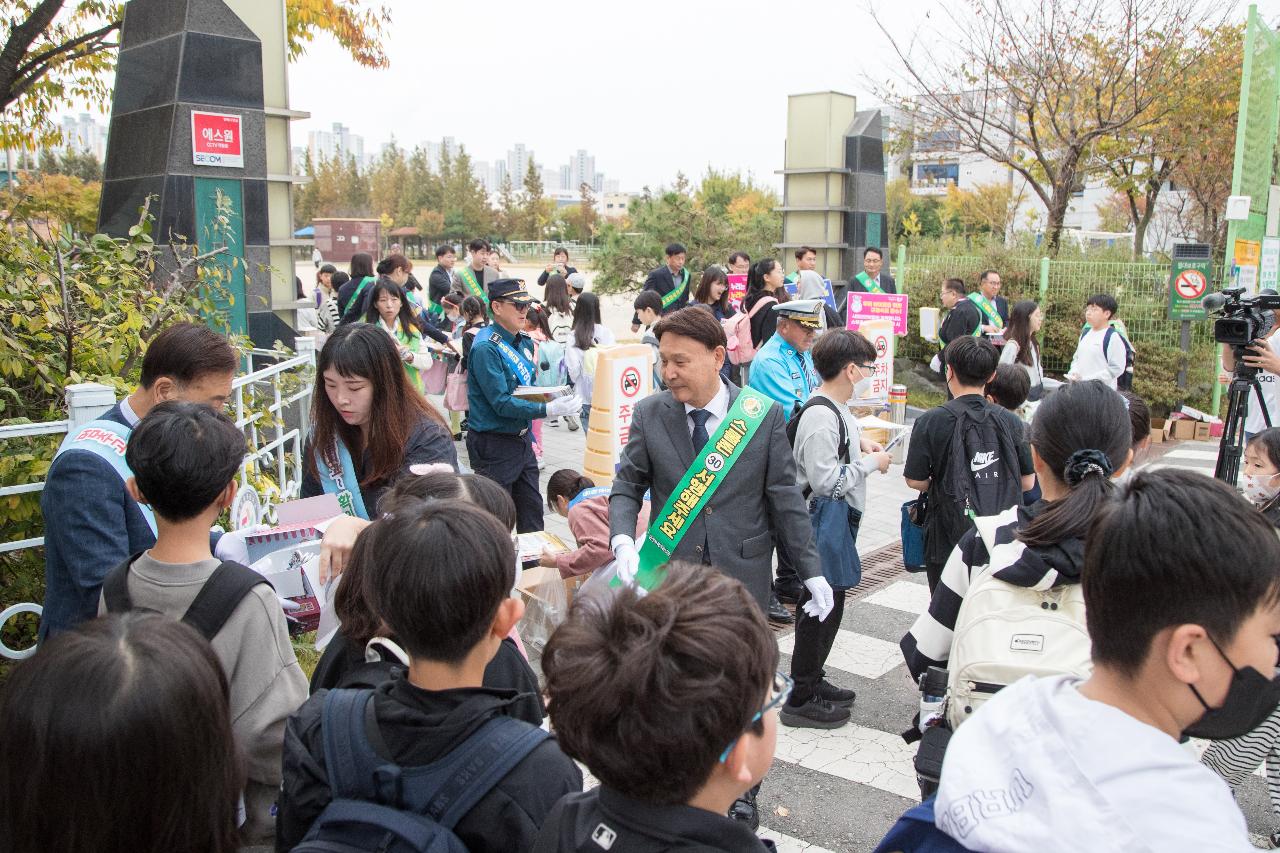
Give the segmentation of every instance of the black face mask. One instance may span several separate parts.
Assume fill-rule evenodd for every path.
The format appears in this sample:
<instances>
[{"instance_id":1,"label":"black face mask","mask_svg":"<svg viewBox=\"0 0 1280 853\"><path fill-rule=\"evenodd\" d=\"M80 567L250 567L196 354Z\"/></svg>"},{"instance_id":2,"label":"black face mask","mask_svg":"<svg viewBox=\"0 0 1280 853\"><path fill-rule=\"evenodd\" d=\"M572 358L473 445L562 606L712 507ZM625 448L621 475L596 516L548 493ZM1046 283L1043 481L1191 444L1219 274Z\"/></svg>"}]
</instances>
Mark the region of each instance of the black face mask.
<instances>
[{"instance_id":1,"label":"black face mask","mask_svg":"<svg viewBox=\"0 0 1280 853\"><path fill-rule=\"evenodd\" d=\"M1201 719L1184 731L1187 736L1212 740L1225 740L1239 737L1255 729L1267 719L1280 706L1280 678L1268 679L1252 667L1236 668L1214 640L1209 639L1234 672L1226 697L1221 706L1216 709L1208 705L1194 685L1188 685L1206 710Z\"/></svg>"}]
</instances>

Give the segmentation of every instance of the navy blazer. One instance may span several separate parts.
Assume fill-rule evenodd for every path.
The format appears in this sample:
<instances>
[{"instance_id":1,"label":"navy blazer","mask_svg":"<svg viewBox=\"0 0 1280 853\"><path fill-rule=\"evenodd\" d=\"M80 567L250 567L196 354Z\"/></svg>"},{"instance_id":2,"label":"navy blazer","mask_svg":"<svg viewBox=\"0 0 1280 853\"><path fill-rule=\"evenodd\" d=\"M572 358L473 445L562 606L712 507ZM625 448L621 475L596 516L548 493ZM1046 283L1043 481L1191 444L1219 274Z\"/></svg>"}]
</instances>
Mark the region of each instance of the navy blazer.
<instances>
[{"instance_id":1,"label":"navy blazer","mask_svg":"<svg viewBox=\"0 0 1280 853\"><path fill-rule=\"evenodd\" d=\"M156 539L138 504L126 492L122 478L106 460L88 450L70 450L56 457L49 471L41 498L41 510L45 520L45 597L39 631L41 641L59 631L66 630L97 616L102 580L110 570L134 554L152 547ZM129 426L118 403L99 418Z\"/></svg>"}]
</instances>

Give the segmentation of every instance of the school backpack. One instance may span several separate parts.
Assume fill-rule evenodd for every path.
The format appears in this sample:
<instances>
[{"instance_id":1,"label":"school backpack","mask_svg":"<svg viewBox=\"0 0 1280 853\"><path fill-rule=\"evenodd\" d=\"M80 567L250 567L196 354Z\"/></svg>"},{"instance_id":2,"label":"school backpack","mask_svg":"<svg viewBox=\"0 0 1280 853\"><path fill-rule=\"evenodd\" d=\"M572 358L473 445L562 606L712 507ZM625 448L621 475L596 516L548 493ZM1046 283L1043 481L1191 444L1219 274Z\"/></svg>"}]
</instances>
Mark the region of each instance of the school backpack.
<instances>
[{"instance_id":1,"label":"school backpack","mask_svg":"<svg viewBox=\"0 0 1280 853\"><path fill-rule=\"evenodd\" d=\"M972 578L958 614L948 663L947 722L954 730L999 690L1028 675L1039 677L1070 674L1085 678L1091 673L1091 645L1085 622L1085 605L1081 583L1063 584L1044 590L1017 586L996 578L990 567L1000 548L1018 547L1016 543L996 545L996 530L1017 521L1018 513L1016 506L995 517L975 518L975 526L988 554L988 567Z\"/></svg>"},{"instance_id":2,"label":"school backpack","mask_svg":"<svg viewBox=\"0 0 1280 853\"><path fill-rule=\"evenodd\" d=\"M208 640L213 640L245 596L259 584L271 585L261 574L239 563L224 560L206 581L180 620L199 631ZM106 575L102 587L103 600L109 613L126 612L133 609L133 602L128 591L127 580L130 567L144 552L138 552L114 568Z\"/></svg>"},{"instance_id":3,"label":"school backpack","mask_svg":"<svg viewBox=\"0 0 1280 853\"><path fill-rule=\"evenodd\" d=\"M1015 440L997 407L987 404L977 411L964 402L952 400L944 405L955 417L946 468L930 501L931 512L939 516L938 522L957 540L969 526L967 518L996 515L1011 507L1019 505L1022 498L1021 473Z\"/></svg>"},{"instance_id":4,"label":"school backpack","mask_svg":"<svg viewBox=\"0 0 1280 853\"><path fill-rule=\"evenodd\" d=\"M326 694L322 714L322 745L331 798L300 844L292 849L297 853L360 853L367 850L391 853L466 853L467 848L453 830L458 822L549 735L538 727L506 716L492 718L443 757L427 765L403 768L378 755L369 740L368 727L373 724L373 690L333 689Z\"/></svg>"},{"instance_id":5,"label":"school backpack","mask_svg":"<svg viewBox=\"0 0 1280 853\"><path fill-rule=\"evenodd\" d=\"M732 317L722 320L721 323L727 339L727 353L730 362L735 365L745 364L751 362L757 351L751 335L751 319L762 309L777 302L777 298L770 296L762 296L749 312L740 311Z\"/></svg>"},{"instance_id":6,"label":"school backpack","mask_svg":"<svg viewBox=\"0 0 1280 853\"><path fill-rule=\"evenodd\" d=\"M538 347L535 384L542 387L551 387L563 384L565 380L564 359L565 345L554 340L547 340L538 342Z\"/></svg>"},{"instance_id":7,"label":"school backpack","mask_svg":"<svg viewBox=\"0 0 1280 853\"><path fill-rule=\"evenodd\" d=\"M1105 359L1109 351L1109 347L1113 337L1119 339L1125 348L1125 370L1116 380L1118 390L1131 390L1133 385L1134 371L1134 366L1136 358L1136 351L1127 337L1114 326L1109 324L1104 335L1103 344L1103 353ZM1081 342L1091 329L1087 325L1081 333Z\"/></svg>"}]
</instances>

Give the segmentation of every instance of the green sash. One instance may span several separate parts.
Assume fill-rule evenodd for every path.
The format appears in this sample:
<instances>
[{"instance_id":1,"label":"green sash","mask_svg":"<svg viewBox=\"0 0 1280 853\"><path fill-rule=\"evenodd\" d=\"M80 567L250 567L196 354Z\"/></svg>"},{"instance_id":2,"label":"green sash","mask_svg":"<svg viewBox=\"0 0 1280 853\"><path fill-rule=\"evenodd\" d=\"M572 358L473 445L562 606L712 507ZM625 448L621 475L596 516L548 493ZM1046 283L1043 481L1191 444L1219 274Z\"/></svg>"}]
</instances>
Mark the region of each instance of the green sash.
<instances>
[{"instance_id":1,"label":"green sash","mask_svg":"<svg viewBox=\"0 0 1280 853\"><path fill-rule=\"evenodd\" d=\"M459 275L470 295L476 296L484 303L486 307L489 305L489 298L484 288L481 283L477 281L474 271L468 266L464 266Z\"/></svg>"},{"instance_id":2,"label":"green sash","mask_svg":"<svg viewBox=\"0 0 1280 853\"><path fill-rule=\"evenodd\" d=\"M661 297L661 303L663 311L667 310L687 291L690 274L688 268L682 270L683 275L682 282L678 285L674 286L671 291Z\"/></svg>"},{"instance_id":3,"label":"green sash","mask_svg":"<svg viewBox=\"0 0 1280 853\"><path fill-rule=\"evenodd\" d=\"M744 386L718 427L659 512L653 516L654 520L639 550L639 568L635 583L647 590L655 589L665 577L664 567L684 536L690 523L702 510L724 480L755 434L774 401L756 390ZM611 585L617 586L620 582L615 578Z\"/></svg>"},{"instance_id":4,"label":"green sash","mask_svg":"<svg viewBox=\"0 0 1280 853\"><path fill-rule=\"evenodd\" d=\"M878 284L875 280L871 279L865 271L857 274L855 278L863 287L868 293L884 294L885 292Z\"/></svg>"},{"instance_id":5,"label":"green sash","mask_svg":"<svg viewBox=\"0 0 1280 853\"><path fill-rule=\"evenodd\" d=\"M1002 329L1005 323L992 303L982 293L970 293L967 298L976 305L989 322L998 329Z\"/></svg>"}]
</instances>

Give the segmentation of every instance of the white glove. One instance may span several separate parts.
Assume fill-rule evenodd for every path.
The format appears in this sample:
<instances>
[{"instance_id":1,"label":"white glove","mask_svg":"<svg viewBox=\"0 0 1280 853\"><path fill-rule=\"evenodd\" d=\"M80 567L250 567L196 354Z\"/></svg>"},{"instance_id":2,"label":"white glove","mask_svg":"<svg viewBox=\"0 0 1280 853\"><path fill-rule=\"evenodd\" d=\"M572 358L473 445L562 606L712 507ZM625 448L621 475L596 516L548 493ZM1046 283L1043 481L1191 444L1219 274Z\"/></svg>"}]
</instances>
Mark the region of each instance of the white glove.
<instances>
[{"instance_id":1,"label":"white glove","mask_svg":"<svg viewBox=\"0 0 1280 853\"><path fill-rule=\"evenodd\" d=\"M557 397L546 404L546 416L550 418L571 415L578 415L582 409L583 401L577 394L566 397Z\"/></svg>"},{"instance_id":2,"label":"white glove","mask_svg":"<svg viewBox=\"0 0 1280 853\"><path fill-rule=\"evenodd\" d=\"M809 615L823 622L830 614L834 607L834 596L833 591L825 577L820 576L804 580L804 585L810 593L811 598L802 608Z\"/></svg>"},{"instance_id":3,"label":"white glove","mask_svg":"<svg viewBox=\"0 0 1280 853\"><path fill-rule=\"evenodd\" d=\"M619 535L613 549L616 562L616 573L619 580L623 585L629 586L633 585L639 568L639 556L634 544L634 540L624 535Z\"/></svg>"},{"instance_id":4,"label":"white glove","mask_svg":"<svg viewBox=\"0 0 1280 853\"><path fill-rule=\"evenodd\" d=\"M269 525L260 524L243 529L224 533L219 537L214 550L214 556L223 561L237 562L248 566L249 558L245 538L249 535L266 531L271 529Z\"/></svg>"}]
</instances>

